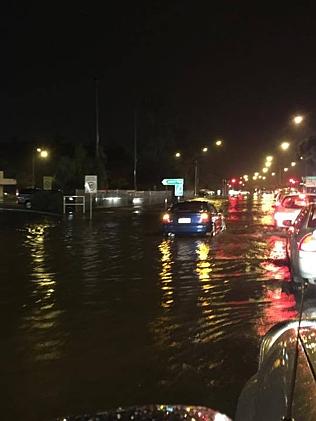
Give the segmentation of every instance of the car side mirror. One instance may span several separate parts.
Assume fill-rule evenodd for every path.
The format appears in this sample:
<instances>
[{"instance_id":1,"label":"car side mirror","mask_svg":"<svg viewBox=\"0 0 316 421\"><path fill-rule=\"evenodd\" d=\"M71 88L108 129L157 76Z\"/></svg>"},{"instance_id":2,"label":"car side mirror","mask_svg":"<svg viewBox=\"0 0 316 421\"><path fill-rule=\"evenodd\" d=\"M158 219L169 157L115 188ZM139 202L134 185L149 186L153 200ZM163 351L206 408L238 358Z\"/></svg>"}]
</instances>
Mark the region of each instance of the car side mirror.
<instances>
[{"instance_id":1,"label":"car side mirror","mask_svg":"<svg viewBox=\"0 0 316 421\"><path fill-rule=\"evenodd\" d=\"M291 220L284 220L283 223L283 225L287 227L291 227L293 225Z\"/></svg>"}]
</instances>

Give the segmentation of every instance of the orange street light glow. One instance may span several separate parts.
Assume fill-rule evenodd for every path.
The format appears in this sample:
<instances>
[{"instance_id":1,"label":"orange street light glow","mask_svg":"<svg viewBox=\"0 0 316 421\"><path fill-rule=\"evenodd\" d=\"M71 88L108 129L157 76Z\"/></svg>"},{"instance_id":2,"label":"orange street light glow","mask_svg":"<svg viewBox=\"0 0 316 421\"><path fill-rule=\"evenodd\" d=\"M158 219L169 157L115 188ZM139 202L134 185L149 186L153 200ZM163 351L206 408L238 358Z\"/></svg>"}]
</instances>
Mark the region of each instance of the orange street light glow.
<instances>
[{"instance_id":1,"label":"orange street light glow","mask_svg":"<svg viewBox=\"0 0 316 421\"><path fill-rule=\"evenodd\" d=\"M290 143L288 142L282 142L280 146L282 150L283 150L285 151L289 149L290 145Z\"/></svg>"}]
</instances>

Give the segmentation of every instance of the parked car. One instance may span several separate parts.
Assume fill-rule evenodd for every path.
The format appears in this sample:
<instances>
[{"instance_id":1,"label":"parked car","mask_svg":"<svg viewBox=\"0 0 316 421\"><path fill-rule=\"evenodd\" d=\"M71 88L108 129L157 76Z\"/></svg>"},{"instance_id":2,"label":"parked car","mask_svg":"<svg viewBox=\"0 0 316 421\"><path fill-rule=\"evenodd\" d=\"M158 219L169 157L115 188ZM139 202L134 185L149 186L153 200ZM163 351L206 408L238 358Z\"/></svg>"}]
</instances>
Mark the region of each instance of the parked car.
<instances>
[{"instance_id":1,"label":"parked car","mask_svg":"<svg viewBox=\"0 0 316 421\"><path fill-rule=\"evenodd\" d=\"M316 420L316 407L315 403L316 395L315 379L316 359L315 347L316 325L316 319L304 319L300 323L299 336L297 333L299 325L299 320L292 320L279 323L271 328L269 332L265 335L261 344L258 371L246 384L239 397L234 421L267 421L294 420L299 421Z\"/></svg>"},{"instance_id":2,"label":"parked car","mask_svg":"<svg viewBox=\"0 0 316 421\"><path fill-rule=\"evenodd\" d=\"M162 229L165 234L209 234L214 235L225 229L225 219L221 210L218 211L212 203L206 199L194 199L185 201L174 204L162 215Z\"/></svg>"},{"instance_id":3,"label":"parked car","mask_svg":"<svg viewBox=\"0 0 316 421\"><path fill-rule=\"evenodd\" d=\"M288 228L290 220L292 224L303 207L309 204L309 203L316 202L316 194L302 193L294 194L285 195L282 199L279 205L275 206L274 214L275 228ZM283 221L287 221L286 225Z\"/></svg>"},{"instance_id":4,"label":"parked car","mask_svg":"<svg viewBox=\"0 0 316 421\"><path fill-rule=\"evenodd\" d=\"M316 202L302 209L289 231L289 236L287 239L287 253L291 269L292 278L295 282L300 283L302 278L308 280L311 284L316 284ZM285 223L291 225L290 221L284 221Z\"/></svg>"},{"instance_id":5,"label":"parked car","mask_svg":"<svg viewBox=\"0 0 316 421\"><path fill-rule=\"evenodd\" d=\"M62 191L58 190L44 190L37 188L27 188L25 189L21 189L17 194L17 202L22 205L28 209L50 212L58 213L62 213L63 202L63 198Z\"/></svg>"},{"instance_id":6,"label":"parked car","mask_svg":"<svg viewBox=\"0 0 316 421\"><path fill-rule=\"evenodd\" d=\"M17 203L23 205L28 209L31 209L32 205L31 199L33 195L37 192L41 191L41 189L37 188L21 188L23 189L19 189L16 194L17 198Z\"/></svg>"}]
</instances>

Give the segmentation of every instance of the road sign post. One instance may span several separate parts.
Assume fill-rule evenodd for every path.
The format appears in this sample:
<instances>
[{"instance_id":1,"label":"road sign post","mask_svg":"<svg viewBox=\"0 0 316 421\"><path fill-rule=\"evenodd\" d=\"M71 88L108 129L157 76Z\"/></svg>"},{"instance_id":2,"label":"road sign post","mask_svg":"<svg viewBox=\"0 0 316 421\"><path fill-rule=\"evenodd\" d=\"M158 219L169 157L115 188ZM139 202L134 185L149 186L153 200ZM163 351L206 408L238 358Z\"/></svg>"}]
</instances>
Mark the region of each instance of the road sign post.
<instances>
[{"instance_id":1,"label":"road sign post","mask_svg":"<svg viewBox=\"0 0 316 421\"><path fill-rule=\"evenodd\" d=\"M85 193L90 195L90 221L92 218L92 195L97 193L97 176L95 175L86 175L85 178Z\"/></svg>"},{"instance_id":2,"label":"road sign post","mask_svg":"<svg viewBox=\"0 0 316 421\"><path fill-rule=\"evenodd\" d=\"M184 179L182 178L171 178L169 179L164 179L162 180L162 184L166 186L174 186L175 188L174 192L175 196L179 197L183 196L184 192L184 187L183 189L184 183Z\"/></svg>"}]
</instances>

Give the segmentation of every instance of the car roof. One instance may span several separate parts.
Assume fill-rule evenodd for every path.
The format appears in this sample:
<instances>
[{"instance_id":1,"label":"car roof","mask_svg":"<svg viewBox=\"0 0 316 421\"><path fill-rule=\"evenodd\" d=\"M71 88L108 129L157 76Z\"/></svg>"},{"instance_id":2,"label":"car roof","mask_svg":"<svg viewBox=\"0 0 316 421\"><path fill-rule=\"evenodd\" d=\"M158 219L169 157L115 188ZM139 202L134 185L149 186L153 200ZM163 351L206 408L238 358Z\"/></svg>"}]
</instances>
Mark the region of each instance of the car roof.
<instances>
[{"instance_id":1,"label":"car roof","mask_svg":"<svg viewBox=\"0 0 316 421\"><path fill-rule=\"evenodd\" d=\"M195 198L187 200L186 202L204 202L208 203L213 204L213 202L214 200L209 199L211 198L201 197L197 197L199 198Z\"/></svg>"}]
</instances>

